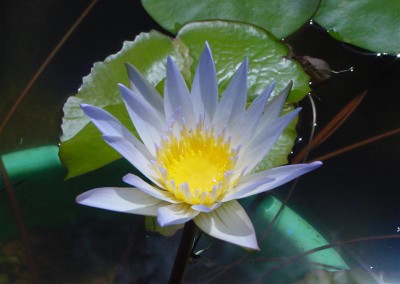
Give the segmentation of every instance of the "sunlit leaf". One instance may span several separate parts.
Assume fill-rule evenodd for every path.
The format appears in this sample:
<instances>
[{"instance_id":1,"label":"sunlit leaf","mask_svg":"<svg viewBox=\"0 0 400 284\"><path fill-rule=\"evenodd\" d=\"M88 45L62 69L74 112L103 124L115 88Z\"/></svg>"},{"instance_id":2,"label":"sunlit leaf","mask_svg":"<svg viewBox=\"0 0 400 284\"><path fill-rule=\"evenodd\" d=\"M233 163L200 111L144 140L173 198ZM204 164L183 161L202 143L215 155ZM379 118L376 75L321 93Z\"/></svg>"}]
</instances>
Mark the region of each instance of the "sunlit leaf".
<instances>
[{"instance_id":1,"label":"sunlit leaf","mask_svg":"<svg viewBox=\"0 0 400 284\"><path fill-rule=\"evenodd\" d=\"M142 33L132 42L125 42L121 51L106 58L104 62L95 63L89 75L83 78L83 83L77 95L69 98L63 108L64 114L62 127L63 133L61 139L60 156L63 163L68 169L68 177L73 177L91 171L120 158L119 154L114 151L104 143L98 130L92 125L79 107L79 103L86 103L105 108L119 118L129 128L133 130L133 126L129 119L117 86L118 83L129 85L125 67L125 63L130 63L143 73L153 85L159 84L165 77L165 63L167 56L172 56L186 75L188 74L188 68L184 66L185 62L182 56L186 51L178 49L185 47L177 41L173 41L167 36L154 31L148 33Z\"/></svg>"},{"instance_id":2,"label":"sunlit leaf","mask_svg":"<svg viewBox=\"0 0 400 284\"><path fill-rule=\"evenodd\" d=\"M89 75L83 78L83 83L76 96L71 96L63 107L64 117L62 126L63 132L62 141L65 141L76 135L80 130L88 124L89 120L83 113L79 107L79 103L85 103L94 105L101 107L123 103L117 85L119 82L128 86L128 78L126 74L125 63L131 63L155 86L165 78L165 63L167 56L172 56L182 69L183 60L181 56L185 52L177 50L183 46L177 42L173 42L169 37L155 31L148 33L143 33L136 37L135 41L126 41L119 52L108 57L102 62L95 63Z\"/></svg>"},{"instance_id":3,"label":"sunlit leaf","mask_svg":"<svg viewBox=\"0 0 400 284\"><path fill-rule=\"evenodd\" d=\"M203 47L203 43L207 40L212 48L217 71L220 94L226 87L234 72L246 56L249 58L248 87L248 101L250 102L270 84L276 82L274 95L281 91L292 79L293 88L286 102L296 102L300 100L310 91L308 83L309 77L297 62L286 58L289 49L262 29L250 25L220 21L212 22L202 22L185 25L177 34L189 48L190 54L194 59L192 67L193 73ZM287 128L265 158L256 166L255 172L285 164L290 153L297 135L295 128L297 121L293 121ZM288 105L284 112L290 111L294 108Z\"/></svg>"},{"instance_id":4,"label":"sunlit leaf","mask_svg":"<svg viewBox=\"0 0 400 284\"><path fill-rule=\"evenodd\" d=\"M154 19L162 26L169 31L176 34L183 25L190 22L202 20L228 20L249 23L259 26L271 32L279 38L283 38L291 34L297 30L308 21L318 7L319 1L315 0L226 0L212 1L214 0L201 0L203 1L191 0L182 1L180 0L142 0L143 6Z\"/></svg>"},{"instance_id":5,"label":"sunlit leaf","mask_svg":"<svg viewBox=\"0 0 400 284\"><path fill-rule=\"evenodd\" d=\"M300 100L310 91L309 84L309 76L305 73L300 65L295 61L287 59L288 53L288 48L264 30L251 25L221 21L212 21L210 22L199 22L186 25L179 32L177 36L188 46L190 55L194 61L192 65L192 73L194 73L201 52L204 47L204 42L208 41L212 49L217 71L220 92L226 88L232 76L244 59L248 56L249 62L248 82L249 92L249 101L251 101L273 82L276 82L275 90L281 91L288 83L291 79L293 82L293 88L289 97L288 102L295 102Z\"/></svg>"},{"instance_id":6,"label":"sunlit leaf","mask_svg":"<svg viewBox=\"0 0 400 284\"><path fill-rule=\"evenodd\" d=\"M335 0L323 0L319 9L315 17L315 21L327 29L330 34L335 38L341 41L352 44L365 49L379 53L400 54L400 1L396 0L377 1L375 0L348 0L339 2Z\"/></svg>"},{"instance_id":7,"label":"sunlit leaf","mask_svg":"<svg viewBox=\"0 0 400 284\"><path fill-rule=\"evenodd\" d=\"M127 42L119 53L110 56L102 63L96 63L90 75L85 77L83 85L76 96L70 98L64 108L65 114L63 126L63 141L61 145L60 156L69 171L68 177L77 176L105 165L119 158L118 154L103 142L100 134L94 126L87 121L79 107L79 103L83 102L102 107L112 113L134 132L133 126L121 101L121 97L117 89L117 83L129 84L123 63L129 62L138 68L161 93L165 74L165 62L168 55L173 56L189 85L191 83L198 59L206 41L210 43L216 63L220 93L223 92L240 63L247 57L249 58L249 103L275 80L277 83L274 95L285 87L289 81L293 80L293 89L287 102L295 102L300 100L309 92L308 77L297 62L286 58L289 50L279 41L262 29L250 25L217 21L188 24L181 29L176 39L172 39L158 33L142 34L133 42ZM287 156L291 150L296 135L294 122L284 133L266 159L259 166L259 170L287 163ZM288 105L287 110L293 107Z\"/></svg>"}]
</instances>

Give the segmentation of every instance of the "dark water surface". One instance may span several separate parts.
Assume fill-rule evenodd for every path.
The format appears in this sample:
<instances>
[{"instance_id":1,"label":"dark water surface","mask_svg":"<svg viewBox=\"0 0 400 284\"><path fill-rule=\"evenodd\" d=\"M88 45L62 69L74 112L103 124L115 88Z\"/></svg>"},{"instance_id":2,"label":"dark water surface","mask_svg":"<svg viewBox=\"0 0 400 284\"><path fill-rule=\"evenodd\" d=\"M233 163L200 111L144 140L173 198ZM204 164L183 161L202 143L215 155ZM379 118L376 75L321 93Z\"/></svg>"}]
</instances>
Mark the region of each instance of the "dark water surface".
<instances>
[{"instance_id":1,"label":"dark water surface","mask_svg":"<svg viewBox=\"0 0 400 284\"><path fill-rule=\"evenodd\" d=\"M120 178L126 173L127 162L117 161L107 168L63 183L63 170L42 179L21 182L14 187L28 226L40 283L164 283L168 277L179 240L179 235L169 238L145 232L143 217L113 213L74 205L74 195L95 186L122 185ZM300 179L289 202L289 206L315 227L330 242L382 235L400 234L400 175L400 135L395 135L325 160L322 168ZM82 77L88 74L93 63L99 61L120 49L124 40L133 40L136 35L153 29L162 30L145 12L138 1L100 1L58 53L18 109L0 136L0 154L42 145L58 144L63 102L80 87ZM368 89L364 99L348 120L325 142L310 153L309 159L313 159L336 150L397 128L400 124L400 93L398 85L400 78L400 63L393 57L379 56L336 42L315 25L308 25L286 40L297 55L307 55L323 59L336 71L354 68L353 72L335 73L329 81L313 86L312 96L317 106L317 132L356 95ZM3 23L0 29L2 44L0 83L0 121L2 121L18 95L41 63L87 5L88 1L59 1L40 0L32 2L7 0L0 12ZM215 277L222 268L246 254L242 249L203 236L197 248L201 249L213 245L188 269L188 283L217 283L223 280L238 284L250 281L264 283L291 283L305 276L292 274L299 262L261 279L257 278L272 264L266 260L251 262L245 259L219 277ZM355 273L370 275L370 279L383 279L387 283L400 283L400 239L361 242L338 247L338 251ZM29 283L30 276L10 205L4 188L0 188L0 211L3 216L0 221L0 283ZM293 156L306 145L312 122L310 103L306 98L301 104L304 108L299 126L301 141L296 144ZM274 196L284 199L289 189L289 185L273 191ZM279 257L279 251L269 254L268 244L263 251L262 257ZM269 239L271 247L280 240ZM266 228L256 228L260 235Z\"/></svg>"}]
</instances>

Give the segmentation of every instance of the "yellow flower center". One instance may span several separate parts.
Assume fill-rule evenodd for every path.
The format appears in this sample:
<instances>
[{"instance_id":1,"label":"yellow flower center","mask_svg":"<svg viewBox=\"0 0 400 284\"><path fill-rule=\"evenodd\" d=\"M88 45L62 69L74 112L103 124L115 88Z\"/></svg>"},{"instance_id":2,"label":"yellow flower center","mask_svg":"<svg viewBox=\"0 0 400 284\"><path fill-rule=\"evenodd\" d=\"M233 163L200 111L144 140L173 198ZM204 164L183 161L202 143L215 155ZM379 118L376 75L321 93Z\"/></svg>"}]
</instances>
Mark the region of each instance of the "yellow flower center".
<instances>
[{"instance_id":1,"label":"yellow flower center","mask_svg":"<svg viewBox=\"0 0 400 284\"><path fill-rule=\"evenodd\" d=\"M232 149L229 140L225 138L225 133L216 136L213 129L204 129L203 124L198 124L195 130L189 131L185 128L182 129L178 138L171 133L167 138L163 139L160 146L157 150L157 163L159 167L160 181L163 185L165 189L174 194L177 199L190 204L203 204L208 205L217 201L232 185L231 178L233 169L237 159L237 150Z\"/></svg>"}]
</instances>

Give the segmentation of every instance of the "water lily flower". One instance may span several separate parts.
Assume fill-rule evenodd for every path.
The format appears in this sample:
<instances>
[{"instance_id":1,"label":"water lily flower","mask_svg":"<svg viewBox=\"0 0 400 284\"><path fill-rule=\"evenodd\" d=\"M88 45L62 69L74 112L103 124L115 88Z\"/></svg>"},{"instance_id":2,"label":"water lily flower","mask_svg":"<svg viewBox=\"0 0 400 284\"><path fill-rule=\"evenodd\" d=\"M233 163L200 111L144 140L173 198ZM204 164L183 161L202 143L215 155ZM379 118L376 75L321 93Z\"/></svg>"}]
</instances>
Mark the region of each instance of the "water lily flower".
<instances>
[{"instance_id":1,"label":"water lily flower","mask_svg":"<svg viewBox=\"0 0 400 284\"><path fill-rule=\"evenodd\" d=\"M127 65L131 88L119 85L125 105L141 140L137 139L132 133L108 112L97 107L85 104L80 105L84 112L103 134L103 139L126 159L148 179L147 181L136 175L126 174L122 180L133 187L128 188L114 187L97 188L83 193L76 198L78 203L104 209L142 215L157 216L158 223L162 226L183 224L191 220L205 233L216 238L254 250L259 250L254 227L246 212L237 200L243 198L270 190L320 166L320 162L305 164L288 165L254 173L252 171L259 162L263 159L287 126L298 113L299 109L280 116L286 98L291 88L291 84L268 103L274 84L264 91L246 109L247 95L247 79L248 59L244 60L231 80L221 98L219 100L216 71L210 48L207 43L200 59L190 91L177 67L171 58L167 58L164 98L132 65Z\"/></svg>"}]
</instances>

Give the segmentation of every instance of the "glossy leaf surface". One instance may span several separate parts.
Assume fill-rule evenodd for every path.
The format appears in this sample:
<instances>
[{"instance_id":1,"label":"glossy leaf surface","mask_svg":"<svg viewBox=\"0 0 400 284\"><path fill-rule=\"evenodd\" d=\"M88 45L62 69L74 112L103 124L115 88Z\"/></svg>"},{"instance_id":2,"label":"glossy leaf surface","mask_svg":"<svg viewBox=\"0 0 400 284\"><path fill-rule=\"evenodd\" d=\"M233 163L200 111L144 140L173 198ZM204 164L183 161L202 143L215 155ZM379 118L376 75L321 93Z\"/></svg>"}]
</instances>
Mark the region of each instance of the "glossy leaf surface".
<instances>
[{"instance_id":1,"label":"glossy leaf surface","mask_svg":"<svg viewBox=\"0 0 400 284\"><path fill-rule=\"evenodd\" d=\"M286 58L288 50L284 45L262 29L250 25L220 21L214 21L189 24L181 29L176 39L172 39L159 33L155 32L138 36L134 42L126 42L121 51L114 55L109 56L104 62L95 64L90 75L84 78L84 82L77 95L70 98L64 107L63 140L60 150L61 159L69 171L68 177L74 177L98 168L121 157L103 141L99 132L87 119L79 107L79 103L87 103L102 107L112 113L125 125L135 133L133 126L121 101L121 97L117 89L117 83L128 85L128 77L126 73L124 63L128 62L135 66L160 92L165 78L165 65L167 56L172 56L183 74L186 81L190 86L201 51L206 41L210 43L216 65L220 95L224 91L232 76L245 57L249 57L248 91L248 99L249 103L273 82L276 82L275 95L285 87L289 81L293 81L293 89L287 101L291 103L299 101L309 92L308 77L297 62ZM282 136L263 162L259 164L258 170L284 164L296 138L295 123L292 123ZM289 104L285 111L293 109Z\"/></svg>"}]
</instances>

